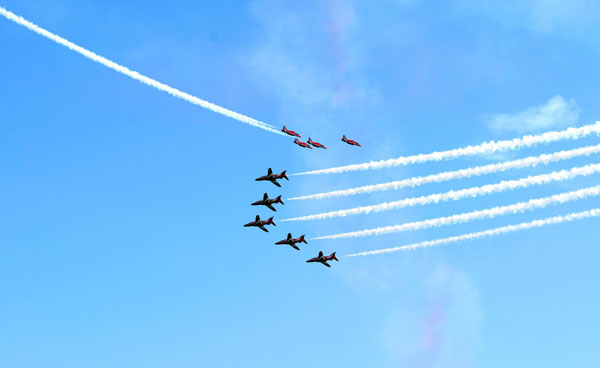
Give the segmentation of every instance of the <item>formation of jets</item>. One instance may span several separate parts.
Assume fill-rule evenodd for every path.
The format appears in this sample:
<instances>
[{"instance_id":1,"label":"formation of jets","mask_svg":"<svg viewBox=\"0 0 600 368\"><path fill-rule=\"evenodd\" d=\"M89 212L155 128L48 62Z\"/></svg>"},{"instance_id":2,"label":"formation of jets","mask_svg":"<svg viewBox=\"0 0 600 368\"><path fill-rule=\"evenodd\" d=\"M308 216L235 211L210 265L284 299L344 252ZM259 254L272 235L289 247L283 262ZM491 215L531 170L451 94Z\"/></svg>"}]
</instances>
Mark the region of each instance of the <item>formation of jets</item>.
<instances>
[{"instance_id":1,"label":"formation of jets","mask_svg":"<svg viewBox=\"0 0 600 368\"><path fill-rule=\"evenodd\" d=\"M287 233L287 238L276 242L275 245L288 245L296 250L300 250L299 244L303 243L308 245L304 234L297 238L294 238L291 233ZM271 168L268 168L267 173L268 174L255 179L255 181L269 181L275 185L281 187L280 183L276 180L284 179L289 180L285 170L278 174L274 174ZM279 204L284 205L280 195L274 198L269 198L268 194L264 193L262 199L250 204L253 206L263 205L273 211L277 211L273 204ZM245 227L256 227L265 232L269 232L266 226L271 225L276 226L273 216L265 220L261 220L260 216L256 215L255 220L243 225ZM332 260L338 261L334 252L328 256L324 256L321 250L317 256L306 261L307 263L318 262L328 267L331 267L328 262ZM294 142L304 147L312 149L311 145L315 147L326 149L326 147L317 142L312 141L309 137L308 143L300 142L297 138ZM283 131L287 134L300 137L298 133L289 130L284 126Z\"/></svg>"},{"instance_id":2,"label":"formation of jets","mask_svg":"<svg viewBox=\"0 0 600 368\"><path fill-rule=\"evenodd\" d=\"M327 149L327 147L320 143L314 141L309 137L307 142L303 142L298 139L303 137L300 134L294 131L290 130L284 125L281 131L289 135L294 137L298 137L292 142L299 146L305 148L312 149L312 147ZM344 134L341 140L346 143L350 145L354 146L363 147L359 143L353 140L348 139Z\"/></svg>"}]
</instances>

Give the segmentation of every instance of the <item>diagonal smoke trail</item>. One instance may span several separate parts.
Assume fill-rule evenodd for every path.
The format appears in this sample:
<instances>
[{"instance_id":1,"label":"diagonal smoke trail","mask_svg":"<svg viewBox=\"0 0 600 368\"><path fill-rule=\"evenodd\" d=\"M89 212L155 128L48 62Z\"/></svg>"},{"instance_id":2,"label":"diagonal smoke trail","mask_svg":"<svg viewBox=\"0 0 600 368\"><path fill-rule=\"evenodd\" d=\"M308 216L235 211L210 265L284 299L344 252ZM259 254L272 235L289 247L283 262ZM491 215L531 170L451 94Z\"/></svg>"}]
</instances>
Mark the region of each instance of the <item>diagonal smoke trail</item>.
<instances>
[{"instance_id":1,"label":"diagonal smoke trail","mask_svg":"<svg viewBox=\"0 0 600 368\"><path fill-rule=\"evenodd\" d=\"M408 198L397 201L383 203L375 205L365 206L348 209L286 219L280 221L303 221L321 219L336 217L343 217L348 215L365 214L390 210L411 206L448 201L457 200L469 197L477 197L489 194L528 187L532 185L541 185L556 181L570 180L576 177L592 175L600 172L600 164L592 164L581 167L577 167L567 170L563 170L535 176L530 176L522 179L502 181L498 183L458 190L452 190L447 192L412 198Z\"/></svg>"},{"instance_id":2,"label":"diagonal smoke trail","mask_svg":"<svg viewBox=\"0 0 600 368\"><path fill-rule=\"evenodd\" d=\"M451 237L417 243L409 245L385 249L356 253L343 256L345 257L363 256L388 253L419 248L459 242L465 240L475 239L508 233L523 230L542 227L547 225L564 223L583 219L596 217L600 216L600 207L586 211L560 216L552 217L540 220L536 220L515 225L510 225L488 230Z\"/></svg>"},{"instance_id":3,"label":"diagonal smoke trail","mask_svg":"<svg viewBox=\"0 0 600 368\"><path fill-rule=\"evenodd\" d=\"M336 239L387 234L413 230L418 230L449 225L483 219L492 218L503 215L520 213L531 210L544 208L550 205L562 204L568 202L592 197L600 195L600 186L595 186L574 191L559 194L547 197L535 199L510 205L497 207L433 219L371 229L312 238L311 240Z\"/></svg>"},{"instance_id":4,"label":"diagonal smoke trail","mask_svg":"<svg viewBox=\"0 0 600 368\"><path fill-rule=\"evenodd\" d=\"M0 15L34 32L74 51L85 57L147 85L168 93L173 96L188 102L194 104L239 121L265 130L274 133L284 135L284 134L271 125L265 123L222 107L201 99L140 74L114 62L96 54L65 39L48 31L1 7L0 8Z\"/></svg>"},{"instance_id":5,"label":"diagonal smoke trail","mask_svg":"<svg viewBox=\"0 0 600 368\"><path fill-rule=\"evenodd\" d=\"M540 144L572 139L578 139L593 134L600 134L600 120L596 123L576 128L570 128L560 131L552 131L537 135L529 135L510 140L500 141L492 141L473 146L469 146L443 151L426 154L421 154L378 161L372 161L368 163L350 165L298 173L291 175L303 175L326 174L373 169L379 169L388 167L401 166L412 164L453 159L467 155L486 154L502 151L514 150L525 147L529 147Z\"/></svg>"},{"instance_id":6,"label":"diagonal smoke trail","mask_svg":"<svg viewBox=\"0 0 600 368\"><path fill-rule=\"evenodd\" d=\"M551 154L543 154L539 156L532 156L520 159L493 164L440 173L421 177L414 177L386 183L362 186L343 190L339 190L289 198L288 200L322 199L327 198L345 196L389 190L395 190L407 187L414 187L429 183L434 183L475 176L478 176L512 169L516 169L528 167L534 167L540 164L546 165L553 162L570 159L580 156L588 156L596 153L600 153L600 145L595 145L569 150L556 152Z\"/></svg>"}]
</instances>

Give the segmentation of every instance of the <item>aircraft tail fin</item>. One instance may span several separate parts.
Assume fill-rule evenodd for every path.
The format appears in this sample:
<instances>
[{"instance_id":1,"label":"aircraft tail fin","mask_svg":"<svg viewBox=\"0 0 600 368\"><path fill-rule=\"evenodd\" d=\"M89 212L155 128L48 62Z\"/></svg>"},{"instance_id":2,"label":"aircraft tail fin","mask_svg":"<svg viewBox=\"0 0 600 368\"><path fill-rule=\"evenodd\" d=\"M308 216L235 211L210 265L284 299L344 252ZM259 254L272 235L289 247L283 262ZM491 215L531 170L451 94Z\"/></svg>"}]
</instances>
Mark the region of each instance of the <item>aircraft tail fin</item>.
<instances>
[{"instance_id":1,"label":"aircraft tail fin","mask_svg":"<svg viewBox=\"0 0 600 368\"><path fill-rule=\"evenodd\" d=\"M270 223L274 226L276 226L275 222L273 220L274 217L270 217L267 221Z\"/></svg>"},{"instance_id":2,"label":"aircraft tail fin","mask_svg":"<svg viewBox=\"0 0 600 368\"><path fill-rule=\"evenodd\" d=\"M306 244L307 244L307 241L305 239L305 234L304 234L300 236L299 240L301 240L298 242L302 242Z\"/></svg>"},{"instance_id":3,"label":"aircraft tail fin","mask_svg":"<svg viewBox=\"0 0 600 368\"><path fill-rule=\"evenodd\" d=\"M289 179L286 174L286 171L288 170L283 170L285 171L282 171L280 175L282 179L283 178L284 178L289 181Z\"/></svg>"},{"instance_id":4,"label":"aircraft tail fin","mask_svg":"<svg viewBox=\"0 0 600 368\"><path fill-rule=\"evenodd\" d=\"M336 252L333 252L330 256L330 258L334 260L339 261L336 256Z\"/></svg>"},{"instance_id":5,"label":"aircraft tail fin","mask_svg":"<svg viewBox=\"0 0 600 368\"><path fill-rule=\"evenodd\" d=\"M284 205L284 203L281 198L281 196L280 194L277 198L276 196L276 202L281 204Z\"/></svg>"}]
</instances>

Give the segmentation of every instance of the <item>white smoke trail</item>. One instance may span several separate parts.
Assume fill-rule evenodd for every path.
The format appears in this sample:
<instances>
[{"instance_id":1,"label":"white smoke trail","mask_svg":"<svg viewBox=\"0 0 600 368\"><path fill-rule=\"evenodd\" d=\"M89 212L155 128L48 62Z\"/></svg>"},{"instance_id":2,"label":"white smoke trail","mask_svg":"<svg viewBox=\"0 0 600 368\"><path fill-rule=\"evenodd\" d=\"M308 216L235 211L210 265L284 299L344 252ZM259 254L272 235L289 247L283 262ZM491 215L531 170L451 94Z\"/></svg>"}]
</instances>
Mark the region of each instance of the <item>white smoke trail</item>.
<instances>
[{"instance_id":1,"label":"white smoke trail","mask_svg":"<svg viewBox=\"0 0 600 368\"><path fill-rule=\"evenodd\" d=\"M522 179L502 181L498 183L458 190L452 190L447 192L412 198L408 198L397 201L359 207L348 209L286 219L281 221L303 221L321 219L336 217L343 217L348 215L365 214L390 210L401 208L409 206L421 205L443 201L450 201L470 197L477 197L489 194L528 187L532 185L541 185L556 181L560 181L569 180L579 176L587 176L600 172L600 164L592 164L581 167L577 167L567 170L563 170L535 176L530 176Z\"/></svg>"},{"instance_id":2,"label":"white smoke trail","mask_svg":"<svg viewBox=\"0 0 600 368\"><path fill-rule=\"evenodd\" d=\"M508 233L523 230L542 227L547 225L564 223L583 219L596 217L600 216L600 208L590 210L561 216L552 217L540 220L536 220L515 225L510 225L488 230L451 237L417 243L409 245L385 249L356 253L343 256L346 257L362 256L388 253L405 250L410 250L418 248L427 247L445 244L454 243L461 241L486 237Z\"/></svg>"},{"instance_id":3,"label":"white smoke trail","mask_svg":"<svg viewBox=\"0 0 600 368\"><path fill-rule=\"evenodd\" d=\"M600 186L595 186L542 198L517 203L510 205L497 207L433 219L371 229L312 238L311 240L336 239L354 237L360 237L387 234L413 230L420 230L433 227L437 227L495 217L510 214L514 214L532 210L544 208L550 205L561 204L568 202L587 198L600 195Z\"/></svg>"},{"instance_id":4,"label":"white smoke trail","mask_svg":"<svg viewBox=\"0 0 600 368\"><path fill-rule=\"evenodd\" d=\"M341 190L320 193L296 197L288 198L290 200L322 199L327 198L354 195L364 193L370 193L379 191L394 190L407 187L414 187L429 183L434 183L475 176L505 171L511 169L516 169L528 167L534 167L540 164L546 165L553 162L570 159L580 156L587 156L600 152L600 145L595 145L569 150L556 152L551 154L543 154L539 156L532 156L516 160L446 172L420 177L414 177L386 183L369 185Z\"/></svg>"},{"instance_id":5,"label":"white smoke trail","mask_svg":"<svg viewBox=\"0 0 600 368\"><path fill-rule=\"evenodd\" d=\"M101 64L109 68L132 78L140 82L172 95L173 96L231 118L250 125L256 127L266 130L273 133L284 135L284 134L271 125L265 123L222 107L201 99L140 74L114 62L96 54L73 43L40 27L9 11L0 6L0 15L20 25L69 49L78 53L91 60Z\"/></svg>"},{"instance_id":6,"label":"white smoke trail","mask_svg":"<svg viewBox=\"0 0 600 368\"><path fill-rule=\"evenodd\" d=\"M570 128L560 131L552 131L537 135L529 135L510 140L500 141L492 141L473 146L468 146L445 151L435 152L378 161L372 161L368 163L350 165L291 174L294 175L303 175L326 174L373 169L379 169L389 167L400 166L431 161L437 161L453 159L463 156L481 154L488 154L501 151L513 150L525 147L529 147L540 144L572 139L578 139L593 134L600 134L600 120L594 124L587 125L577 128Z\"/></svg>"}]
</instances>

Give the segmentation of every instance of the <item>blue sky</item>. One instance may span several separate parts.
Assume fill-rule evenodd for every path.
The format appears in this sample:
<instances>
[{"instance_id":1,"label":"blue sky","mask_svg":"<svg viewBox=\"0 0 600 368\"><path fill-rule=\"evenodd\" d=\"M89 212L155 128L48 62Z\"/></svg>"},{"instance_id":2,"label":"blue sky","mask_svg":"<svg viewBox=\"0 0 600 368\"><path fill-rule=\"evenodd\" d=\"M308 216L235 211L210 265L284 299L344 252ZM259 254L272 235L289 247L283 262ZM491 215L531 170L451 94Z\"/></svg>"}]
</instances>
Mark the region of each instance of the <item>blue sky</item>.
<instances>
[{"instance_id":1,"label":"blue sky","mask_svg":"<svg viewBox=\"0 0 600 368\"><path fill-rule=\"evenodd\" d=\"M459 244L379 256L343 259L331 269L303 262L321 250L343 254L412 243L598 207L600 200L592 199L517 215L423 231L364 238L309 242L300 252L272 245L290 232L310 237L419 220L491 207L595 185L595 176L474 199L361 216L302 223L281 223L268 234L240 227L258 214L270 217L269 211L248 206L265 192L286 197L404 178L597 143L597 137L495 155L367 172L294 178L281 189L252 180L270 168L295 172L446 149L597 121L600 115L597 97L600 34L598 5L592 1L448 1L444 5L420 0L365 2L338 0L320 2L222 1L214 4L183 1L56 1L4 0L0 6L99 54L184 91L274 125L288 127L327 145L329 151L301 150L288 139L257 129L178 100L90 61L5 19L0 19L0 109L0 167L2 186L0 197L0 367L189 367L196 366L305 367L461 367L598 366L599 295L596 291L598 251L594 219ZM596 162L593 156L536 168L388 192L315 201L289 202L274 215L276 219L480 185ZM338 141L343 133L365 146L357 150Z\"/></svg>"}]
</instances>

